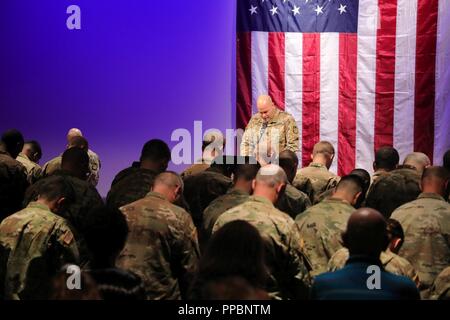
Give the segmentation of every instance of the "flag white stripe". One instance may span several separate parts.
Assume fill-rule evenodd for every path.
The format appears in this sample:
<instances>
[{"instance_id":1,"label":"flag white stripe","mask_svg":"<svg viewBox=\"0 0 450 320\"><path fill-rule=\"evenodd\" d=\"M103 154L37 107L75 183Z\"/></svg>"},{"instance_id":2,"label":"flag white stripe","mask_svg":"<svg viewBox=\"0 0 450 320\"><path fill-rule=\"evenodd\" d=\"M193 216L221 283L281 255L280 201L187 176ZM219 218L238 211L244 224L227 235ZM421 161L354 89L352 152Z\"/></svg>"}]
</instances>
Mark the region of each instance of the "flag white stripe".
<instances>
[{"instance_id":1,"label":"flag white stripe","mask_svg":"<svg viewBox=\"0 0 450 320\"><path fill-rule=\"evenodd\" d=\"M370 0L360 0L359 5L358 30L357 77L357 102L356 125L356 167L365 169L370 172L372 169L372 164L374 157L374 130L375 108L376 65L376 47L378 20L378 7L376 1Z\"/></svg>"},{"instance_id":2,"label":"flag white stripe","mask_svg":"<svg viewBox=\"0 0 450 320\"><path fill-rule=\"evenodd\" d=\"M401 161L408 154L414 151L414 118L415 84L416 42L417 18L417 0L398 0L397 5L396 54L395 77L394 116L393 141L394 147L399 151Z\"/></svg>"},{"instance_id":3,"label":"flag white stripe","mask_svg":"<svg viewBox=\"0 0 450 320\"><path fill-rule=\"evenodd\" d=\"M259 95L264 94L268 94L268 32L252 32L252 47L251 58L252 63L251 67L252 77L252 112L254 115L257 111L256 106L256 102Z\"/></svg>"},{"instance_id":4,"label":"flag white stripe","mask_svg":"<svg viewBox=\"0 0 450 320\"><path fill-rule=\"evenodd\" d=\"M291 114L296 121L299 130L300 144L300 152L297 154L300 160L299 162L301 165L302 153L302 109L303 87L303 54L302 56L303 48L303 33L286 33L285 36L285 111Z\"/></svg>"},{"instance_id":5,"label":"flag white stripe","mask_svg":"<svg viewBox=\"0 0 450 320\"><path fill-rule=\"evenodd\" d=\"M445 0L439 2L439 8L437 32L436 65L436 84L435 88L436 92L435 103L435 133L434 156L434 163L437 165L442 165L442 159L445 152L450 149L450 132L449 128L450 110L450 51L450 1Z\"/></svg>"},{"instance_id":6,"label":"flag white stripe","mask_svg":"<svg viewBox=\"0 0 450 320\"><path fill-rule=\"evenodd\" d=\"M320 36L320 140L324 140L328 141L334 146L336 155L338 155L338 137L339 101L339 33L322 33ZM337 173L337 166L338 162L336 156L330 169L331 172Z\"/></svg>"}]
</instances>

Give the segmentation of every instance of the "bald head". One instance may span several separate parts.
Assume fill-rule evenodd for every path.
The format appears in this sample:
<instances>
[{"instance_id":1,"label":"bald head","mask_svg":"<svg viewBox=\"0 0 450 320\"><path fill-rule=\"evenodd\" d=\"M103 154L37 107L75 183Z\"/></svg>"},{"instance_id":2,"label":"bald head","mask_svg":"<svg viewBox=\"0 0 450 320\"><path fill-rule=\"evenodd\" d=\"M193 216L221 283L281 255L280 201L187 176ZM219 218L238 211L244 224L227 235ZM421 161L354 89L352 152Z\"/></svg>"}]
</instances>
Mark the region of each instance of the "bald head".
<instances>
[{"instance_id":1,"label":"bald head","mask_svg":"<svg viewBox=\"0 0 450 320\"><path fill-rule=\"evenodd\" d=\"M257 102L257 107L258 111L262 118L264 122L269 122L267 121L271 120L275 113L276 109L276 107L273 102L270 96L266 95L262 95L258 97Z\"/></svg>"},{"instance_id":2,"label":"bald head","mask_svg":"<svg viewBox=\"0 0 450 320\"><path fill-rule=\"evenodd\" d=\"M422 192L429 193L435 193L444 196L446 192L447 185L450 178L448 170L446 168L438 166L432 166L424 169L421 181Z\"/></svg>"},{"instance_id":3,"label":"bald head","mask_svg":"<svg viewBox=\"0 0 450 320\"><path fill-rule=\"evenodd\" d=\"M425 168L431 165L431 162L429 158L426 154L419 152L414 152L407 155L404 160L403 165L413 166L421 175L424 170Z\"/></svg>"},{"instance_id":4,"label":"bald head","mask_svg":"<svg viewBox=\"0 0 450 320\"><path fill-rule=\"evenodd\" d=\"M361 208L352 213L347 223L347 228L343 235L344 246L348 248L350 252L350 255L362 255L371 256L375 258L379 258L380 253L386 248L387 242L386 219L377 211L369 208Z\"/></svg>"},{"instance_id":5,"label":"bald head","mask_svg":"<svg viewBox=\"0 0 450 320\"><path fill-rule=\"evenodd\" d=\"M67 140L69 144L71 140L71 139L78 136L83 136L83 135L80 129L76 128L72 128L68 131L67 136Z\"/></svg>"},{"instance_id":6,"label":"bald head","mask_svg":"<svg viewBox=\"0 0 450 320\"><path fill-rule=\"evenodd\" d=\"M253 183L254 195L263 197L267 199L273 203L275 203L284 191L286 185L288 181L286 174L282 168L274 164L270 164L263 167L259 170Z\"/></svg>"},{"instance_id":7,"label":"bald head","mask_svg":"<svg viewBox=\"0 0 450 320\"><path fill-rule=\"evenodd\" d=\"M176 173L172 171L167 171L159 174L156 177L153 184L152 191L157 192L165 196L168 201L172 203L175 202L182 193L184 188L184 183L180 176Z\"/></svg>"}]
</instances>

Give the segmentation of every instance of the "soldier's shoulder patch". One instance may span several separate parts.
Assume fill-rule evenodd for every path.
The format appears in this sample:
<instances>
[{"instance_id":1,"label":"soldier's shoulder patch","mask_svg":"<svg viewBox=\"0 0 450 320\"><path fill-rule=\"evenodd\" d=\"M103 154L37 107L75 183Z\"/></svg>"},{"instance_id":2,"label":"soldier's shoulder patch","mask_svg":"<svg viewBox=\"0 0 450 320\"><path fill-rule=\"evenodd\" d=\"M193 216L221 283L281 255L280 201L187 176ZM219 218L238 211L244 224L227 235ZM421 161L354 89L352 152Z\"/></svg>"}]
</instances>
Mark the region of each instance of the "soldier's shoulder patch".
<instances>
[{"instance_id":1,"label":"soldier's shoulder patch","mask_svg":"<svg viewBox=\"0 0 450 320\"><path fill-rule=\"evenodd\" d=\"M66 230L64 234L61 237L62 242L67 245L71 245L74 239L74 235L73 234L70 230Z\"/></svg>"}]
</instances>

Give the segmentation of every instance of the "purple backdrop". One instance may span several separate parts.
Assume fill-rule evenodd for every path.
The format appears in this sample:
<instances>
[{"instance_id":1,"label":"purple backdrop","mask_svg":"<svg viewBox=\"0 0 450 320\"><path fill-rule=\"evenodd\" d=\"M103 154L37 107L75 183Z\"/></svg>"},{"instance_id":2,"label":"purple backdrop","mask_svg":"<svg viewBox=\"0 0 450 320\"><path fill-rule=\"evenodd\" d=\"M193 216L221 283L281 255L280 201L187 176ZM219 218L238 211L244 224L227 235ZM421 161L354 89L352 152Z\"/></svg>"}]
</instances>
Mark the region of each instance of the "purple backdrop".
<instances>
[{"instance_id":1,"label":"purple backdrop","mask_svg":"<svg viewBox=\"0 0 450 320\"><path fill-rule=\"evenodd\" d=\"M160 1L138 0L32 0L0 0L0 131L14 127L22 131L26 139L37 139L42 143L44 154L41 164L62 152L65 146L65 134L70 127L79 127L89 141L91 148L101 156L102 166L99 190L105 196L114 174L139 157L140 149L146 140L157 137L169 142L173 130L177 128L193 129L193 120L202 120L204 129L215 127L222 130L232 127L234 115L234 84L235 0L198 0L194 2L183 0ZM81 7L81 30L68 30L66 26L66 9L71 3ZM181 170L183 166L170 165L172 169Z\"/></svg>"}]
</instances>

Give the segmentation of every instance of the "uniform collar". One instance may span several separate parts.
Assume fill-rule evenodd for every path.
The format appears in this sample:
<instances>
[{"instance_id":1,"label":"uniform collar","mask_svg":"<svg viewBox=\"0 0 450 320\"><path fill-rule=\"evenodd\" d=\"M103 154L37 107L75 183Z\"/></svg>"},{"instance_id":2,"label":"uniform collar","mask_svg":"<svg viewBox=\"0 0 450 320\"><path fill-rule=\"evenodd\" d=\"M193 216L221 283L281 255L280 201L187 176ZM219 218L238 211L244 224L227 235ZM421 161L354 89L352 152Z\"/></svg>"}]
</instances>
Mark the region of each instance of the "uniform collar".
<instances>
[{"instance_id":1,"label":"uniform collar","mask_svg":"<svg viewBox=\"0 0 450 320\"><path fill-rule=\"evenodd\" d=\"M49 207L47 205L33 201L28 204L27 208L36 208L48 211L50 211Z\"/></svg>"},{"instance_id":2,"label":"uniform collar","mask_svg":"<svg viewBox=\"0 0 450 320\"><path fill-rule=\"evenodd\" d=\"M417 199L423 199L427 198L434 199L444 201L446 200L441 196L435 193L421 193L418 197Z\"/></svg>"},{"instance_id":3,"label":"uniform collar","mask_svg":"<svg viewBox=\"0 0 450 320\"><path fill-rule=\"evenodd\" d=\"M32 161L28 158L28 156L21 152L20 152L18 156L19 157Z\"/></svg>"},{"instance_id":4,"label":"uniform collar","mask_svg":"<svg viewBox=\"0 0 450 320\"><path fill-rule=\"evenodd\" d=\"M242 195L249 195L249 194L242 190L234 188L233 186L232 188L230 188L227 192L227 194Z\"/></svg>"},{"instance_id":5,"label":"uniform collar","mask_svg":"<svg viewBox=\"0 0 450 320\"><path fill-rule=\"evenodd\" d=\"M347 200L331 197L326 199L325 199L321 202L329 202L336 203L340 203L344 204L352 206L351 205L348 201L345 201Z\"/></svg>"},{"instance_id":6,"label":"uniform collar","mask_svg":"<svg viewBox=\"0 0 450 320\"><path fill-rule=\"evenodd\" d=\"M145 196L148 197L153 197L158 198L164 200L168 201L167 200L166 197L160 193L152 191L151 191Z\"/></svg>"},{"instance_id":7,"label":"uniform collar","mask_svg":"<svg viewBox=\"0 0 450 320\"><path fill-rule=\"evenodd\" d=\"M271 201L264 197L260 196L251 196L250 199L251 200L255 202L259 202L270 206L274 207L273 203Z\"/></svg>"},{"instance_id":8,"label":"uniform collar","mask_svg":"<svg viewBox=\"0 0 450 320\"><path fill-rule=\"evenodd\" d=\"M325 165L319 163L311 162L309 165L309 167L312 167L324 169L328 171L328 170Z\"/></svg>"}]
</instances>

